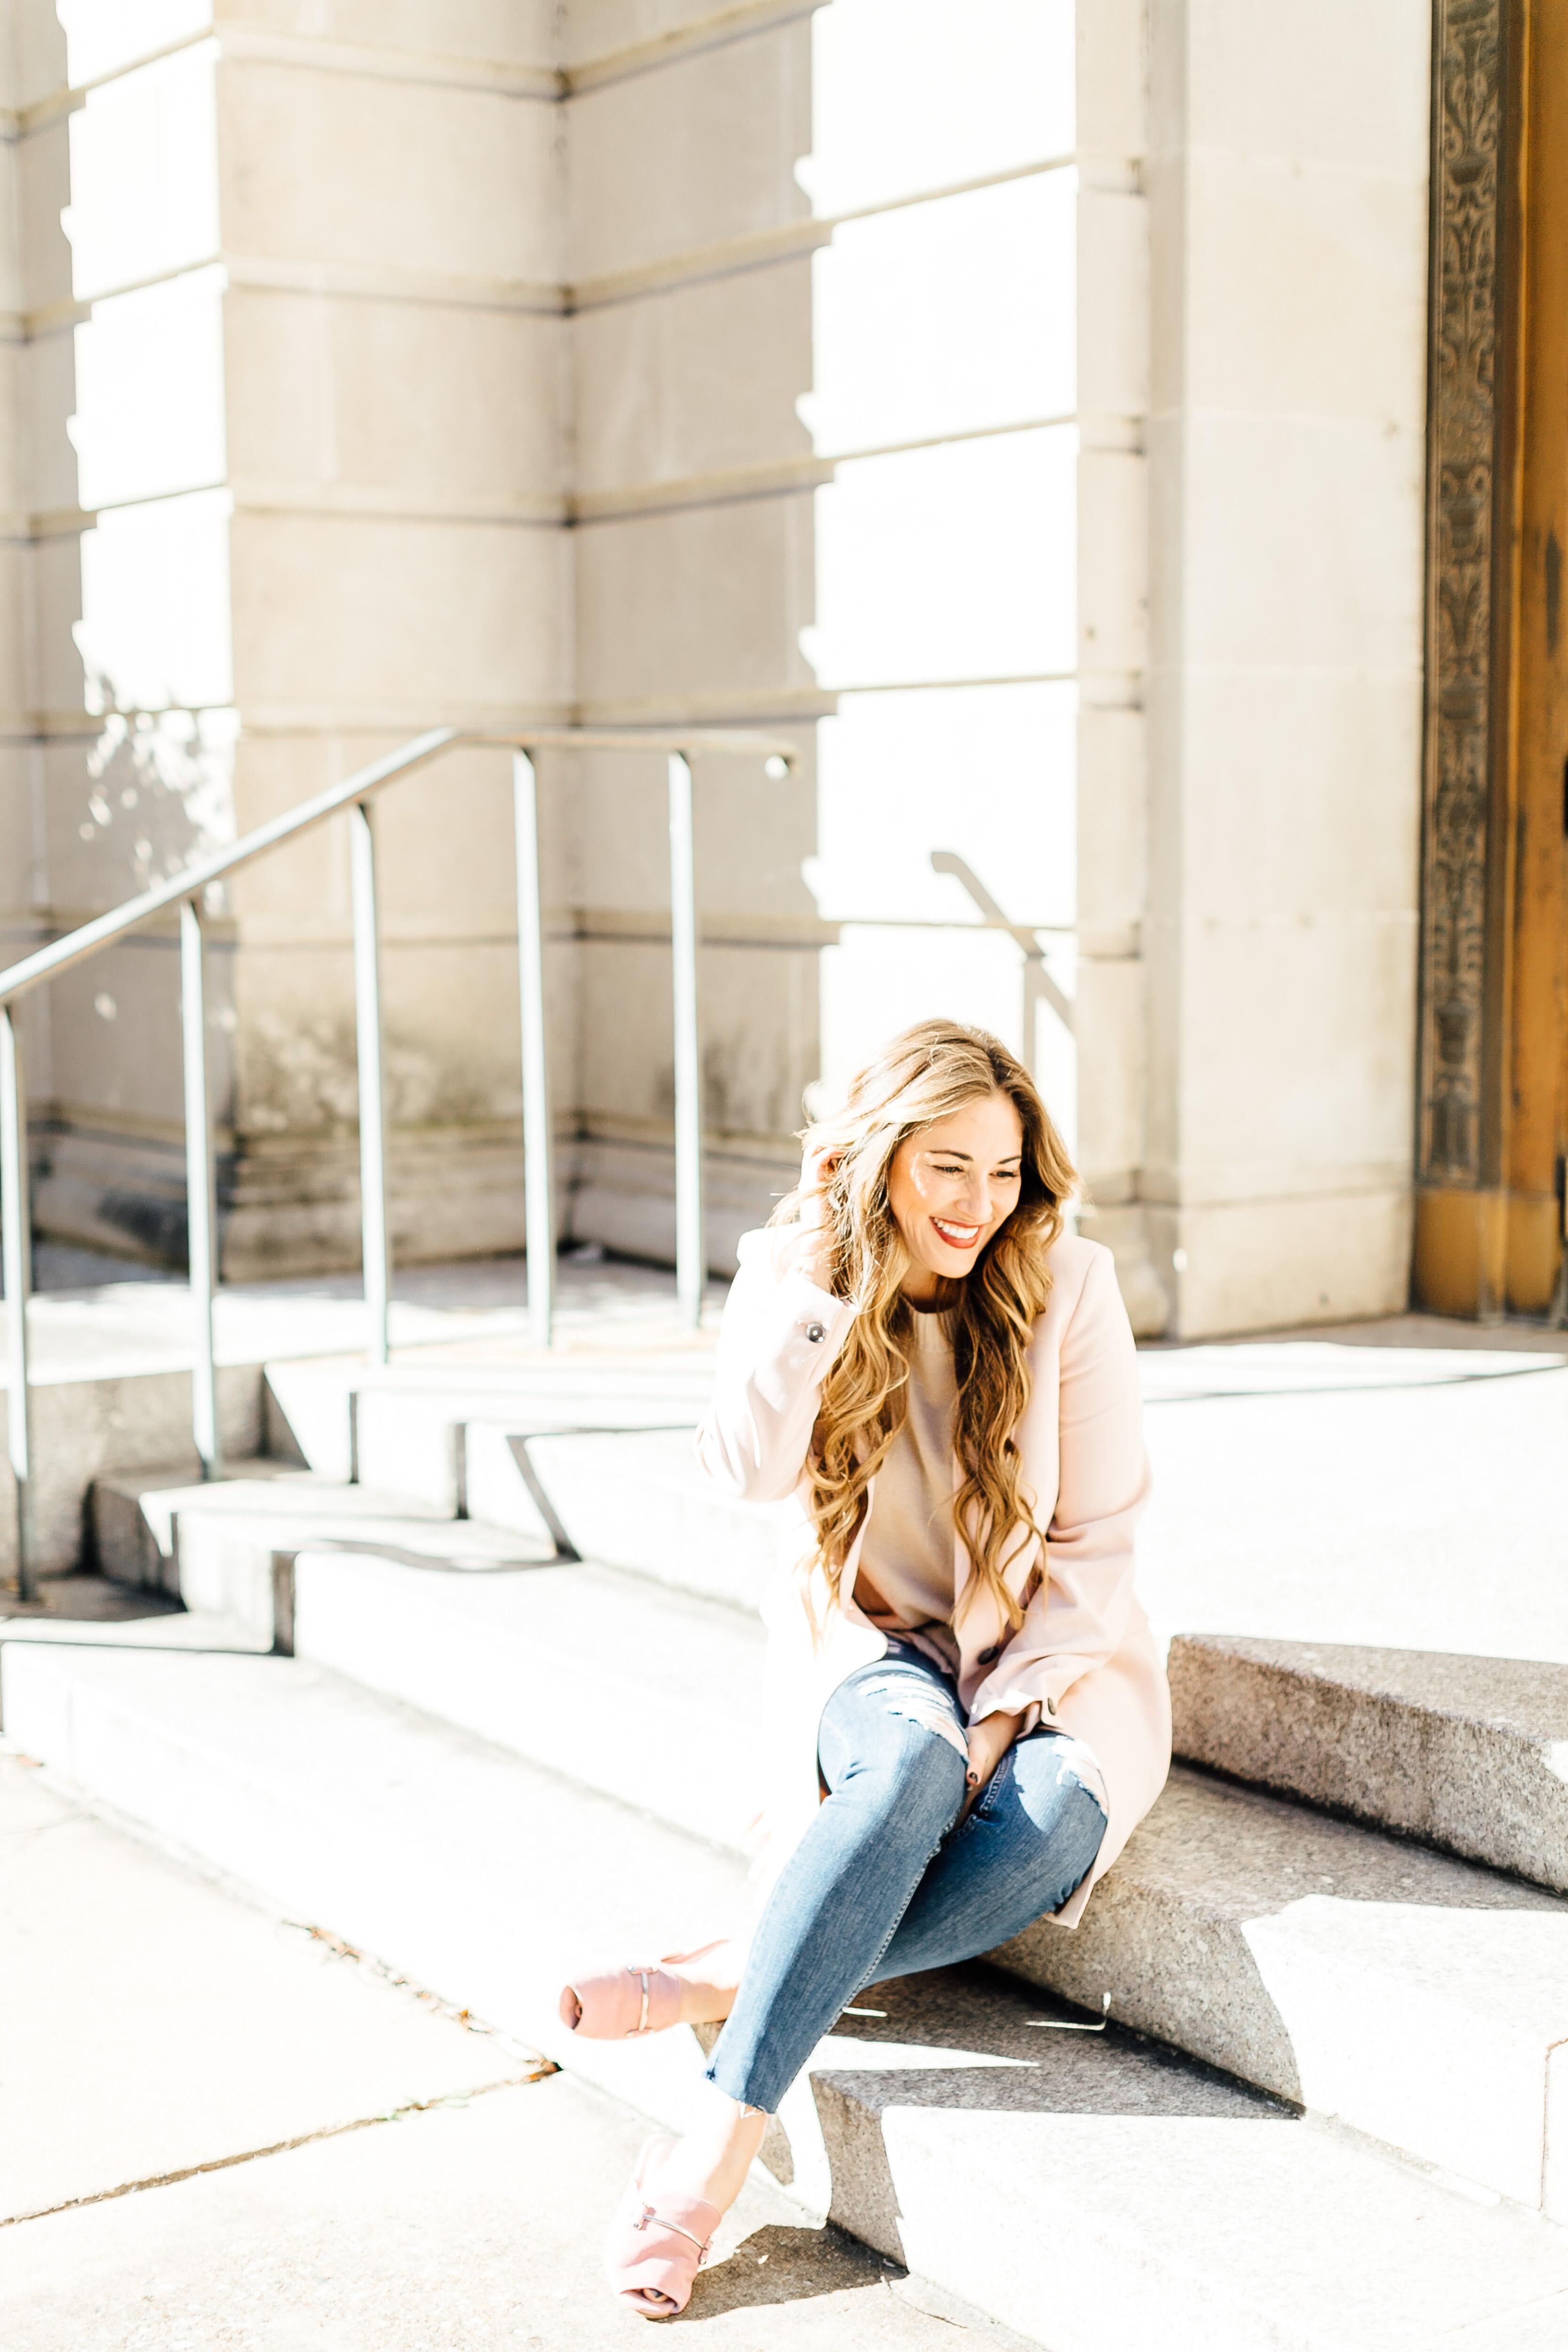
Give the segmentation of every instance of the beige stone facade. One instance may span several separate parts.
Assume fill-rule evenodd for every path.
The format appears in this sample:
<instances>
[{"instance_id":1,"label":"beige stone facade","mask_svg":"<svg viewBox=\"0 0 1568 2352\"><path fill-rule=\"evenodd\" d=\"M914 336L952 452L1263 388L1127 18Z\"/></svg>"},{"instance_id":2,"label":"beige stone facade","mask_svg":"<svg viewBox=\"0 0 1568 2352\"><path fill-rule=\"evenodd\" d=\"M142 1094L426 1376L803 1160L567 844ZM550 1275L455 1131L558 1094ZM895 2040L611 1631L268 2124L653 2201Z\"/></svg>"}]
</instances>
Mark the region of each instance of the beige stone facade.
<instances>
[{"instance_id":1,"label":"beige stone facade","mask_svg":"<svg viewBox=\"0 0 1568 2352\"><path fill-rule=\"evenodd\" d=\"M900 1021L942 1008L991 1024L1031 1056L1077 1149L1140 1328L1195 1333L1380 1311L1404 1303L1408 1275L1419 781L1428 25L1421 0L1262 11L1250 0L13 0L5 116L7 531L0 647L4 930L18 951L441 720L762 723L795 733L802 775L776 785L742 762L704 763L697 800L713 1259L786 1182L802 1100ZM426 1258L520 1245L522 1204L509 780L501 755L463 754L392 794L383 820L395 1248ZM561 1215L573 1234L657 1257L673 1237L667 848L659 762L580 754L543 767ZM247 871L215 916L228 1276L353 1263L357 1208L346 845L325 835ZM173 934L128 944L30 1008L39 1229L153 1255L179 1253L184 1200Z\"/></svg>"}]
</instances>

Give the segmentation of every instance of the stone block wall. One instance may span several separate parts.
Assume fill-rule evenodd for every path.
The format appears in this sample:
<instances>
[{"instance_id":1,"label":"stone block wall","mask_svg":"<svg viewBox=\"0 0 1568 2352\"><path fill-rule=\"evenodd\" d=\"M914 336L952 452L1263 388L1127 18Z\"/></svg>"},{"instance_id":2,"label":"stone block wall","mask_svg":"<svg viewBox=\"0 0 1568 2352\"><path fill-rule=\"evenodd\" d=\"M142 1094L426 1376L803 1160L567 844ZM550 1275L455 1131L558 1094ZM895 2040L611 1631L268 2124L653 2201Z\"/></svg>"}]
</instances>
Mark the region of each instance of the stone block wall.
<instances>
[{"instance_id":1,"label":"stone block wall","mask_svg":"<svg viewBox=\"0 0 1568 2352\"><path fill-rule=\"evenodd\" d=\"M811 142L811 11L803 7L731 11L718 38L703 0L653 11L588 5L568 11L564 126L569 183L574 427L570 459L576 700L585 721L786 725L805 755L798 777L769 785L752 762L703 760L695 769L710 1247L719 1265L791 1181L792 1136L817 1065L817 960L826 931L800 871L816 839L813 720L830 708L801 648L814 609L812 484L822 477L796 405L812 385L811 251L816 234L795 167ZM668 843L663 761L601 755L575 762L573 798L581 988L573 1231L616 1246L668 1258L674 1235Z\"/></svg>"},{"instance_id":2,"label":"stone block wall","mask_svg":"<svg viewBox=\"0 0 1568 2352\"><path fill-rule=\"evenodd\" d=\"M16 944L68 925L442 720L733 723L789 729L804 763L784 786L730 761L697 771L711 1246L717 1265L788 1181L801 1108L901 1022L938 1010L988 1023L1031 1058L1077 1152L1140 1330L1225 1331L1402 1304L1407 1271L1419 700L1427 26L1421 0L1288 14L1234 0L17 0L5 67L9 531L0 589L0 917ZM381 818L395 1251L406 1258L519 1246L522 1220L510 799L504 755L464 754L393 794ZM569 1232L658 1258L673 1242L668 863L661 761L578 754L542 762L561 1211ZM244 874L212 912L227 1275L353 1264L358 1205L346 844L331 830ZM29 1009L44 1230L177 1258L184 1227L173 933L128 944Z\"/></svg>"}]
</instances>

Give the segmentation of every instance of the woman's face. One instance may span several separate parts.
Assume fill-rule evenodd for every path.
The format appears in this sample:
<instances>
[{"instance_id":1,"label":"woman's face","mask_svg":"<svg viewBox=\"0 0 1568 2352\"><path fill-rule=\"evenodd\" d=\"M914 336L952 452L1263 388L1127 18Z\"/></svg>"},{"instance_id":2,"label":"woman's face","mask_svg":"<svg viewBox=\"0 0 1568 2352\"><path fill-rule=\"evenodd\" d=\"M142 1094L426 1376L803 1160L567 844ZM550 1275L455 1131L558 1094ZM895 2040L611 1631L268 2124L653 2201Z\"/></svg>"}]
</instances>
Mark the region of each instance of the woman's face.
<instances>
[{"instance_id":1,"label":"woman's face","mask_svg":"<svg viewBox=\"0 0 1568 2352\"><path fill-rule=\"evenodd\" d=\"M941 1283L965 1277L994 1234L1017 1205L1021 1186L1022 1125L1011 1097L999 1091L974 1099L950 1118L916 1131L897 1148L889 1174L889 1202L912 1261L902 1286L910 1298L922 1301L939 1297Z\"/></svg>"}]
</instances>

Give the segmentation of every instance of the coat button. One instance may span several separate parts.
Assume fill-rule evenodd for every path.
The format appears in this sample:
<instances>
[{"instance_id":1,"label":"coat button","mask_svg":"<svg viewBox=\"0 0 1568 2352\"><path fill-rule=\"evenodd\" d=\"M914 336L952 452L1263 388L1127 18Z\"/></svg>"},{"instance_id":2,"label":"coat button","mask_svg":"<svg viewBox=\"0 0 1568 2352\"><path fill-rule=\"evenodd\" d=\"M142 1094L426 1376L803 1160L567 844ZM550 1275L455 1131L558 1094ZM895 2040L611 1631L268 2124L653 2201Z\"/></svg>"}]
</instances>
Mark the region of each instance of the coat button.
<instances>
[{"instance_id":1,"label":"coat button","mask_svg":"<svg viewBox=\"0 0 1568 2352\"><path fill-rule=\"evenodd\" d=\"M805 1336L807 1340L815 1344L822 1342L826 1337L826 1328L822 1323L815 1321L805 1327Z\"/></svg>"},{"instance_id":2,"label":"coat button","mask_svg":"<svg viewBox=\"0 0 1568 2352\"><path fill-rule=\"evenodd\" d=\"M988 1665L995 1662L1001 1654L1001 1645L994 1644L978 1653L978 1663L983 1665Z\"/></svg>"}]
</instances>

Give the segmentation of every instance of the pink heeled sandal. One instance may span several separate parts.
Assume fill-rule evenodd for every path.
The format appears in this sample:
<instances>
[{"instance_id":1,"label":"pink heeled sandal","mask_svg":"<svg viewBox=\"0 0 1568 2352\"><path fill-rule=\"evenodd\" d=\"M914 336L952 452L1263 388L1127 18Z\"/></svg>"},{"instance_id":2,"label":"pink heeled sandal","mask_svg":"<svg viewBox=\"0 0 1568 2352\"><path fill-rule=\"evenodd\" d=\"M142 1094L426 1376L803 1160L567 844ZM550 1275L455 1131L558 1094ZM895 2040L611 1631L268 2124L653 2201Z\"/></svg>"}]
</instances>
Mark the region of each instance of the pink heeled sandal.
<instances>
[{"instance_id":1,"label":"pink heeled sandal","mask_svg":"<svg viewBox=\"0 0 1568 2352\"><path fill-rule=\"evenodd\" d=\"M725 1939L720 1938L700 1948L663 1956L662 1961L589 1969L574 1975L563 1989L559 2007L560 2019L568 2029L588 2039L623 2039L665 2031L679 2021L681 1982L667 1964L696 1959Z\"/></svg>"},{"instance_id":2,"label":"pink heeled sandal","mask_svg":"<svg viewBox=\"0 0 1568 2352\"><path fill-rule=\"evenodd\" d=\"M686 2309L699 2269L707 2262L713 2234L721 2218L719 2209L707 2200L671 2191L647 2191L644 2185L648 2172L675 2145L669 2138L654 2138L643 2149L630 2184L612 2222L605 2248L605 2272L612 2292L648 2317L672 2317Z\"/></svg>"}]
</instances>

